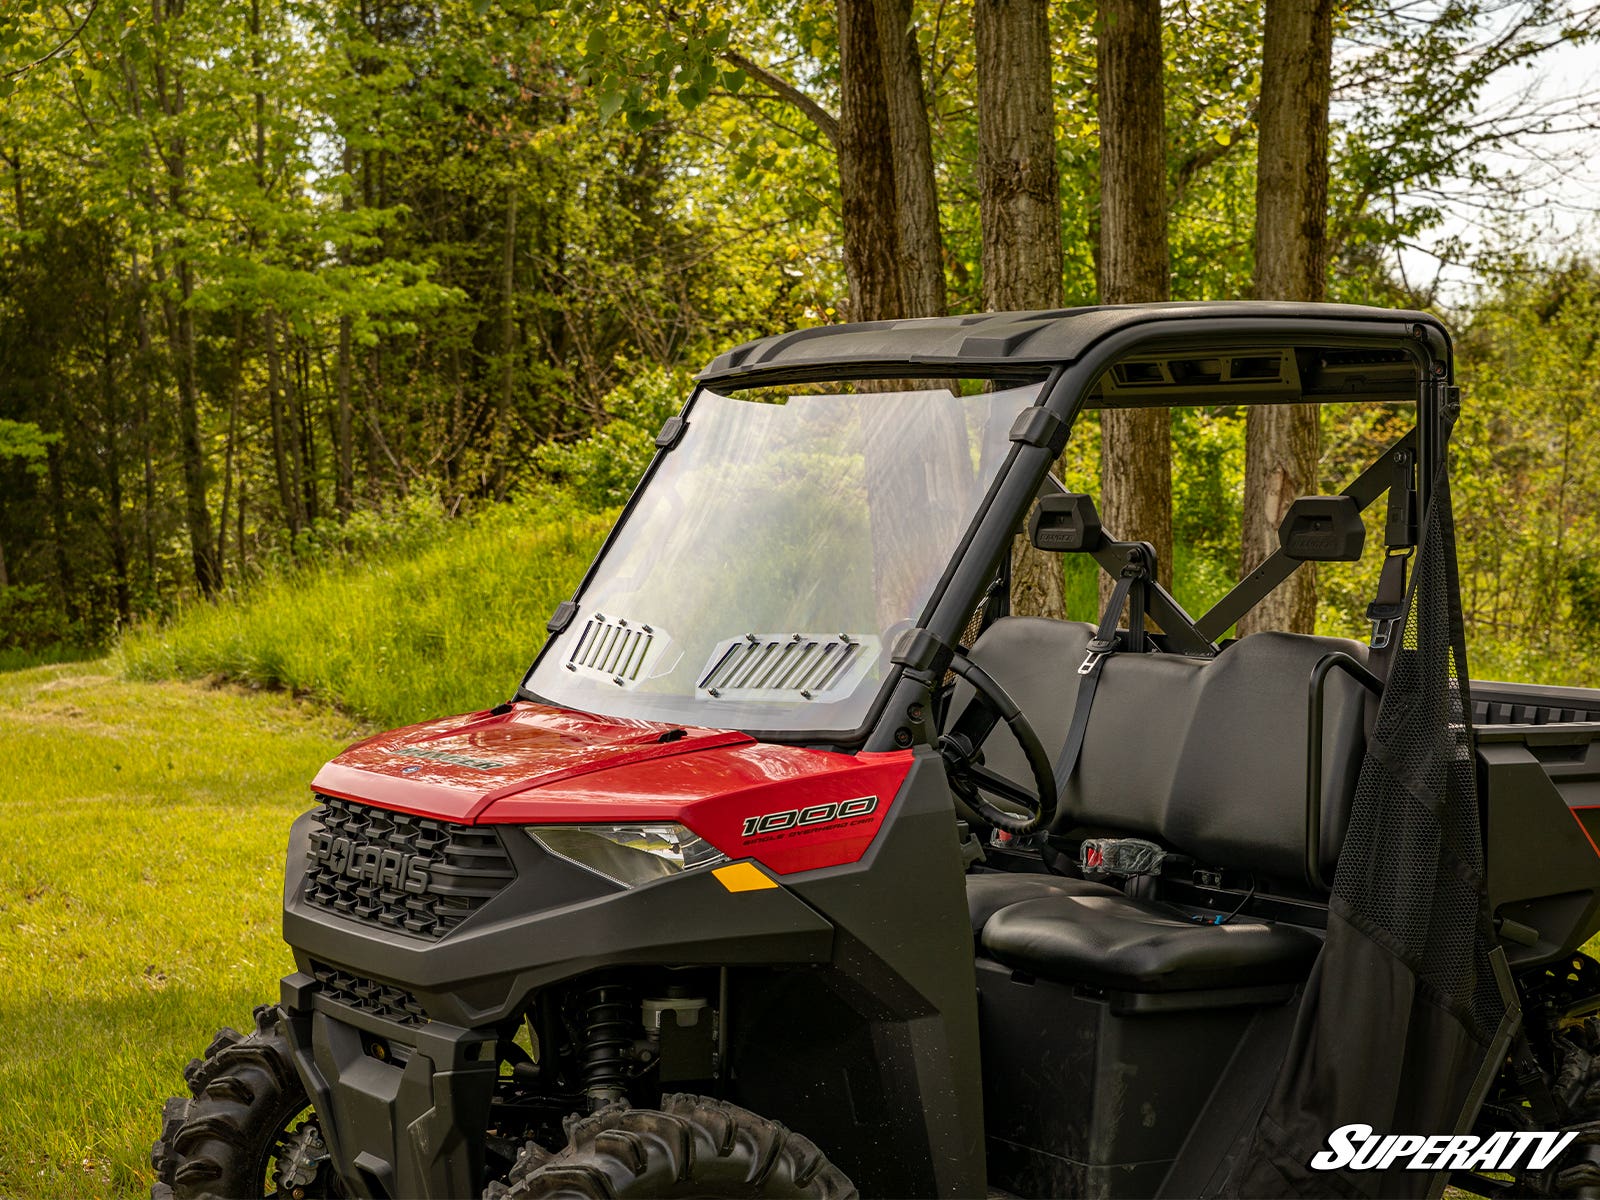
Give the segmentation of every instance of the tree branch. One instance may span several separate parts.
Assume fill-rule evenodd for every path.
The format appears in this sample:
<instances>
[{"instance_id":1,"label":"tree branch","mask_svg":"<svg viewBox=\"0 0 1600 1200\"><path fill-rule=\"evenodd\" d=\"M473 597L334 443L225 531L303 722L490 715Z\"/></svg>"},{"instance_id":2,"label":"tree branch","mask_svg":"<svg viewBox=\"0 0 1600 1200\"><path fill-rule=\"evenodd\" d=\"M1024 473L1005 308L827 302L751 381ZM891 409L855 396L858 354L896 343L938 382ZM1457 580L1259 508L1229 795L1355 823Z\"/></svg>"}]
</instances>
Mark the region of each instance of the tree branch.
<instances>
[{"instance_id":1,"label":"tree branch","mask_svg":"<svg viewBox=\"0 0 1600 1200\"><path fill-rule=\"evenodd\" d=\"M792 83L737 51L728 50L723 52L723 59L758 81L780 98L794 106L818 128L837 151L839 141L839 119Z\"/></svg>"},{"instance_id":2,"label":"tree branch","mask_svg":"<svg viewBox=\"0 0 1600 1200\"><path fill-rule=\"evenodd\" d=\"M1252 102L1241 121L1229 131L1229 141L1224 145L1213 138L1179 164L1174 174L1171 202L1171 208L1175 210L1180 206L1193 179L1213 164L1231 153L1247 140L1255 122L1258 104Z\"/></svg>"},{"instance_id":3,"label":"tree branch","mask_svg":"<svg viewBox=\"0 0 1600 1200\"><path fill-rule=\"evenodd\" d=\"M82 20L61 42L52 49L31 62L4 73L0 73L0 79L12 79L20 76L65 52L81 34L98 7L99 0L92 0L89 8Z\"/></svg>"}]
</instances>

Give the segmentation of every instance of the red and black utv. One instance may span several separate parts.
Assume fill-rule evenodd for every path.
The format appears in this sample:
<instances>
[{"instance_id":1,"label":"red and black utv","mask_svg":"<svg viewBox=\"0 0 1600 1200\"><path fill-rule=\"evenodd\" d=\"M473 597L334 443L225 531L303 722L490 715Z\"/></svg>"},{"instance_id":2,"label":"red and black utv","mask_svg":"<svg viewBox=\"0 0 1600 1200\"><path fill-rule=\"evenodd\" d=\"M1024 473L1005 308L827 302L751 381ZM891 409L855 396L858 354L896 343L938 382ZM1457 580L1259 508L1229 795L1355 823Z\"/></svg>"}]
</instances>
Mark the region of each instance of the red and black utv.
<instances>
[{"instance_id":1,"label":"red and black utv","mask_svg":"<svg viewBox=\"0 0 1600 1200\"><path fill-rule=\"evenodd\" d=\"M1446 331L1429 315L1351 307L1229 303L1102 308L821 327L740 346L707 367L581 585L549 618L549 639L508 702L361 741L324 767L290 836L283 930L296 966L247 1036L228 1029L185 1072L191 1096L170 1101L153 1155L156 1197L1135 1196L1439 1194L1448 1180L1484 1195L1600 1195L1600 965L1579 950L1600 925L1600 692L1468 682L1456 574L1446 450L1459 407ZM1285 506L1277 551L1207 612L1191 615L1160 582L1153 550L1103 526L1090 496L1066 493L1050 473L1081 416L1094 408L1353 405L1369 415L1371 461L1335 492ZM1228 638L1239 619L1304 562L1382 559L1367 642L1273 632ZM1009 614L1012 542L1024 530L1040 550L1090 556L1116 583L1098 622L1054 621Z\"/></svg>"}]
</instances>

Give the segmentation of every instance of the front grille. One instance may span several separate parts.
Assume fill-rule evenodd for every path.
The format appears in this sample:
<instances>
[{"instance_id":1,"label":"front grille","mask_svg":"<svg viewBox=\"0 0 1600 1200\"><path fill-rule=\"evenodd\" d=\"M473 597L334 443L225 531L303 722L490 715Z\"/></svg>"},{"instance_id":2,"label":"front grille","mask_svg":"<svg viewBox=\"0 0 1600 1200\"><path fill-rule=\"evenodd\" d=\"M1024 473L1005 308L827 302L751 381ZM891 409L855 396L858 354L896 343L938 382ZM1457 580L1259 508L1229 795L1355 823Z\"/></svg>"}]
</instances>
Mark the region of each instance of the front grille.
<instances>
[{"instance_id":1,"label":"front grille","mask_svg":"<svg viewBox=\"0 0 1600 1200\"><path fill-rule=\"evenodd\" d=\"M506 886L515 872L495 829L457 825L324 797L316 815L322 827L312 832L304 899L319 908L411 936L436 940L452 930Z\"/></svg>"},{"instance_id":2,"label":"front grille","mask_svg":"<svg viewBox=\"0 0 1600 1200\"><path fill-rule=\"evenodd\" d=\"M325 964L312 962L312 971L324 995L340 1004L401 1024L420 1025L429 1019L422 1005L412 993L401 988L367 979Z\"/></svg>"}]
</instances>

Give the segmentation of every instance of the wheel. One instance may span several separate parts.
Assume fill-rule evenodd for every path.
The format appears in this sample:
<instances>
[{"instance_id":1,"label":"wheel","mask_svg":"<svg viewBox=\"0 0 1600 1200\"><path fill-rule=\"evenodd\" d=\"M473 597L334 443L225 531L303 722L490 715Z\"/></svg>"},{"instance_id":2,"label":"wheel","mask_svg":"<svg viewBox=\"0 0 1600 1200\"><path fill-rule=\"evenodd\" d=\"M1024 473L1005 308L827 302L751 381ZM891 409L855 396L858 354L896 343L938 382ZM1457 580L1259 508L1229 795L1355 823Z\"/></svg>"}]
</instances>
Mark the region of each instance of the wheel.
<instances>
[{"instance_id":1,"label":"wheel","mask_svg":"<svg viewBox=\"0 0 1600 1200\"><path fill-rule=\"evenodd\" d=\"M255 1030L247 1037L228 1027L219 1032L201 1059L192 1059L183 1072L193 1098L173 1097L164 1106L161 1134L152 1147L151 1162L157 1174L151 1200L184 1200L195 1198L324 1200L345 1195L334 1176L317 1118L293 1066L288 1042L278 1030L278 1009L265 1005L255 1008Z\"/></svg>"},{"instance_id":2,"label":"wheel","mask_svg":"<svg viewBox=\"0 0 1600 1200\"><path fill-rule=\"evenodd\" d=\"M568 1147L553 1155L530 1142L520 1155L505 1184L490 1185L485 1200L531 1200L550 1197L624 1200L632 1198L723 1197L800 1198L807 1200L854 1200L860 1193L811 1141L775 1122L718 1100L692 1095L667 1095L659 1111L613 1107L584 1118L568 1120Z\"/></svg>"}]
</instances>

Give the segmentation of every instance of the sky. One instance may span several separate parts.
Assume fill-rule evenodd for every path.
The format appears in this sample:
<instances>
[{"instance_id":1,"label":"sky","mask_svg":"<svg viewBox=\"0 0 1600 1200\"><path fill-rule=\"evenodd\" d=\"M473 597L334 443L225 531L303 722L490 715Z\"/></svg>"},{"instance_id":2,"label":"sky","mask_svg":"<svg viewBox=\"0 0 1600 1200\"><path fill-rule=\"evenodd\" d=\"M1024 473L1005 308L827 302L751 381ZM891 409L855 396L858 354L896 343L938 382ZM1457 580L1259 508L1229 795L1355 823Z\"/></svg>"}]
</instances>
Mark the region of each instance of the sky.
<instances>
[{"instance_id":1,"label":"sky","mask_svg":"<svg viewBox=\"0 0 1600 1200\"><path fill-rule=\"evenodd\" d=\"M1526 204L1517 219L1516 244L1541 258L1554 259L1577 248L1600 253L1600 44L1566 45L1546 53L1531 66L1504 72L1489 83L1476 108L1483 114L1560 98L1590 96L1587 117L1569 119L1552 135L1531 140L1527 150L1515 147L1482 156L1493 174L1512 176L1527 188ZM1463 182L1453 186L1453 198L1446 201L1446 221L1423 239L1421 246L1401 251L1400 264L1409 282L1417 285L1438 278L1438 299L1448 306L1468 299L1478 275L1467 262L1441 264L1437 251L1457 237L1470 246L1484 247L1504 240L1484 220L1479 189Z\"/></svg>"}]
</instances>

